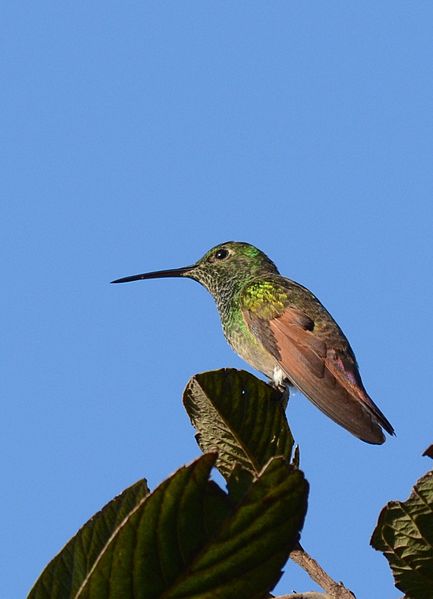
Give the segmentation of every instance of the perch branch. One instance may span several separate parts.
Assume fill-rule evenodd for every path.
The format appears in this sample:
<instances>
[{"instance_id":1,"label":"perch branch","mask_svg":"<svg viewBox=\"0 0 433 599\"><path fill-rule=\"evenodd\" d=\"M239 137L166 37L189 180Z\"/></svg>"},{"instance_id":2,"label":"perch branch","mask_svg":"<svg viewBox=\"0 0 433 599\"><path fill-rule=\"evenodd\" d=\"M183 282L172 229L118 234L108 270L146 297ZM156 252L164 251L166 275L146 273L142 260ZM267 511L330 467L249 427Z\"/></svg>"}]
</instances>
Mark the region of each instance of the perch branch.
<instances>
[{"instance_id":1,"label":"perch branch","mask_svg":"<svg viewBox=\"0 0 433 599\"><path fill-rule=\"evenodd\" d=\"M302 593L296 593L287 595L283 595L275 597L274 599L334 599L329 595L324 593L318 592L306 592Z\"/></svg>"},{"instance_id":2,"label":"perch branch","mask_svg":"<svg viewBox=\"0 0 433 599\"><path fill-rule=\"evenodd\" d=\"M355 595L344 586L343 583L337 583L326 573L316 560L311 557L302 547L299 542L293 551L290 554L290 558L309 574L311 579L315 582L333 599L356 599ZM304 596L308 597L308 594L299 594L300 598Z\"/></svg>"}]
</instances>

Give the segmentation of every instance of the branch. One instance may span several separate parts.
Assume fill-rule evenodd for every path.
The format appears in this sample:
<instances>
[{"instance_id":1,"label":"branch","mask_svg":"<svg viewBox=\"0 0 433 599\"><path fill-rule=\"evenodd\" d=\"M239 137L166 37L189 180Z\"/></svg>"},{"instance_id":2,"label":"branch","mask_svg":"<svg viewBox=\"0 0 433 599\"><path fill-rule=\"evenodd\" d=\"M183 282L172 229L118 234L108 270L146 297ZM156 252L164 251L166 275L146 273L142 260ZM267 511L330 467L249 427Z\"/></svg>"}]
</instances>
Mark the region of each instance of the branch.
<instances>
[{"instance_id":1,"label":"branch","mask_svg":"<svg viewBox=\"0 0 433 599\"><path fill-rule=\"evenodd\" d=\"M330 595L319 592L306 592L304 593L296 593L287 595L283 595L275 597L274 599L333 599Z\"/></svg>"},{"instance_id":2,"label":"branch","mask_svg":"<svg viewBox=\"0 0 433 599\"><path fill-rule=\"evenodd\" d=\"M355 595L344 586L341 582L339 583L335 582L311 556L307 553L305 551L299 543L298 543L295 549L290 553L290 558L308 573L311 579L327 592L331 599L356 599ZM309 599L308 594L298 594L299 597L305 597ZM290 595L286 597L297 597L297 595Z\"/></svg>"}]
</instances>

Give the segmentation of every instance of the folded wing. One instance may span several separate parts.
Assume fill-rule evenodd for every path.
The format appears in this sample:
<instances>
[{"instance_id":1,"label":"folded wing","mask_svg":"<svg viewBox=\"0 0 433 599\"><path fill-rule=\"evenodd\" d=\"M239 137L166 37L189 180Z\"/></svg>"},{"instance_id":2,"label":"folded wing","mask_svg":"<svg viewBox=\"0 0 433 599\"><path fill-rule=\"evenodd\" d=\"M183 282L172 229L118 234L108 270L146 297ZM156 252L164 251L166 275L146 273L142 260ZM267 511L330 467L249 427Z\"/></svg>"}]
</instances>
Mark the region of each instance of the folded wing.
<instances>
[{"instance_id":1,"label":"folded wing","mask_svg":"<svg viewBox=\"0 0 433 599\"><path fill-rule=\"evenodd\" d=\"M329 327L327 333L317 327L312 319L295 308L287 307L282 314L270 320L260 318L249 310L243 312L246 323L255 333L267 350L272 352L282 370L286 373L291 382L321 410L336 422L364 441L375 444L382 444L385 439L381 426L393 435L393 427L367 394L363 386L353 354L347 342L347 351L342 350L340 337L339 348L333 347L329 337Z\"/></svg>"}]
</instances>

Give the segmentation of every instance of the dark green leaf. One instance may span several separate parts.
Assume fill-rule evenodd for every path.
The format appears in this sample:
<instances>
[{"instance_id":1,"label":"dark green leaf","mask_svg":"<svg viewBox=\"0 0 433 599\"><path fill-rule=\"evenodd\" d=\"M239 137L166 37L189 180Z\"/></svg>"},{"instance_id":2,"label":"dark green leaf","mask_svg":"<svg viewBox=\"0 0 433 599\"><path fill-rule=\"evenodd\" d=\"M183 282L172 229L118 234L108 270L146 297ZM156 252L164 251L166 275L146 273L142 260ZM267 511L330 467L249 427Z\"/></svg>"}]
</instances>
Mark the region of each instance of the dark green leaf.
<instances>
[{"instance_id":1,"label":"dark green leaf","mask_svg":"<svg viewBox=\"0 0 433 599\"><path fill-rule=\"evenodd\" d=\"M56 597L83 599L182 599L262 599L279 579L282 567L299 536L306 510L308 486L300 471L287 464L283 458L274 458L253 482L248 492L234 509L231 499L208 478L216 458L216 454L206 454L189 466L181 468L148 496L141 499L136 506L119 525L88 572L78 593L72 592L70 581Z\"/></svg>"},{"instance_id":2,"label":"dark green leaf","mask_svg":"<svg viewBox=\"0 0 433 599\"><path fill-rule=\"evenodd\" d=\"M281 393L249 373L232 369L224 369L195 375L189 382L185 390L183 399L185 407L197 432L197 440L203 452L218 451L217 467L226 478L230 477L235 464L253 475L261 470L272 456L283 455L290 462L293 445L293 438L288 426L281 399Z\"/></svg>"},{"instance_id":3,"label":"dark green leaf","mask_svg":"<svg viewBox=\"0 0 433 599\"><path fill-rule=\"evenodd\" d=\"M166 586L182 572L203 542L208 526L213 526L226 516L227 504L225 494L207 479L217 457L213 454L207 454L188 467L182 467L176 473L166 480L151 494L140 502L137 507L120 525L101 553L94 569L89 572L80 590L76 596L82 599L136 598L140 597L155 598L160 597ZM210 518L205 513L205 506L209 506Z\"/></svg>"},{"instance_id":4,"label":"dark green leaf","mask_svg":"<svg viewBox=\"0 0 433 599\"><path fill-rule=\"evenodd\" d=\"M381 512L377 526L372 536L371 543L374 548L383 552L388 560L394 575L396 586L405 593L408 599L433 599L433 472L427 474L417 482L409 499L404 502L394 501L389 503Z\"/></svg>"},{"instance_id":5,"label":"dark green leaf","mask_svg":"<svg viewBox=\"0 0 433 599\"><path fill-rule=\"evenodd\" d=\"M281 569L299 538L307 507L308 484L300 471L288 465L283 458L274 458L256 479L234 513L225 522L206 547L204 547L190 568L187 576L183 577L172 589L163 595L164 599L214 599L261 599L276 583L281 575Z\"/></svg>"},{"instance_id":6,"label":"dark green leaf","mask_svg":"<svg viewBox=\"0 0 433 599\"><path fill-rule=\"evenodd\" d=\"M230 496L232 500L236 503L240 502L242 498L251 485L254 475L250 471L244 470L240 464L236 463L233 467L229 477L227 479L227 487Z\"/></svg>"},{"instance_id":7,"label":"dark green leaf","mask_svg":"<svg viewBox=\"0 0 433 599\"><path fill-rule=\"evenodd\" d=\"M29 595L29 599L61 599L73 597L81 585L85 577L90 570L114 531L125 518L149 492L146 481L140 480L111 501L99 512L92 517L67 544L62 550L47 566L35 584Z\"/></svg>"}]
</instances>

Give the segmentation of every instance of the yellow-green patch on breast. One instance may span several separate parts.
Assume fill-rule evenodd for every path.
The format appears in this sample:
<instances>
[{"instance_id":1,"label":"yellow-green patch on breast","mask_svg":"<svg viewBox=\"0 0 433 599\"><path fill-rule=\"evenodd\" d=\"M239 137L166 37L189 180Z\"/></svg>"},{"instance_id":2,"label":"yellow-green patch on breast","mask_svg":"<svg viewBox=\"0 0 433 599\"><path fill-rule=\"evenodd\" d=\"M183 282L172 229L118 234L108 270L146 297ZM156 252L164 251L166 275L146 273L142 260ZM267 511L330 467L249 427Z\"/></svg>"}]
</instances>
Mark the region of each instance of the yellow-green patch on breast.
<instances>
[{"instance_id":1,"label":"yellow-green patch on breast","mask_svg":"<svg viewBox=\"0 0 433 599\"><path fill-rule=\"evenodd\" d=\"M256 315L260 318L266 319L270 319L274 318L283 312L287 302L287 291L282 287L270 281L256 281L249 284L242 289L241 298L242 308L248 310Z\"/></svg>"}]
</instances>

